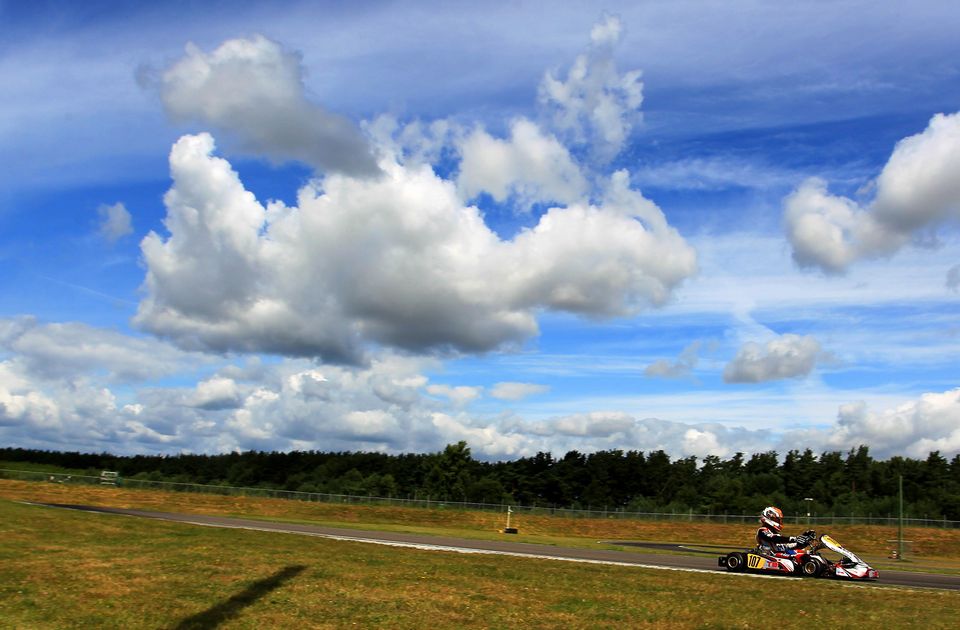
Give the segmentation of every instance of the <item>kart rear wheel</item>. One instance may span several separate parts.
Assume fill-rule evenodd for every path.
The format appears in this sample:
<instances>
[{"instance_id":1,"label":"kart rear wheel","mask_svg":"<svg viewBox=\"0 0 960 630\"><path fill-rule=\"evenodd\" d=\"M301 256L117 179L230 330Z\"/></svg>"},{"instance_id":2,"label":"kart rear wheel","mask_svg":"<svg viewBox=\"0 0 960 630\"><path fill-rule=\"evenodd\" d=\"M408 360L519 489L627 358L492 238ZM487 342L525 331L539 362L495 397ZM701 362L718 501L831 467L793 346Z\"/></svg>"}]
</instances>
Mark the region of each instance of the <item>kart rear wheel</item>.
<instances>
[{"instance_id":1,"label":"kart rear wheel","mask_svg":"<svg viewBox=\"0 0 960 630\"><path fill-rule=\"evenodd\" d=\"M808 577L818 577L822 571L823 568L821 564L812 559L808 559L802 564L801 569L803 576Z\"/></svg>"},{"instance_id":2,"label":"kart rear wheel","mask_svg":"<svg viewBox=\"0 0 960 630\"><path fill-rule=\"evenodd\" d=\"M726 559L726 566L727 570L733 572L742 571L744 567L744 559L742 554L736 553L730 553Z\"/></svg>"}]
</instances>

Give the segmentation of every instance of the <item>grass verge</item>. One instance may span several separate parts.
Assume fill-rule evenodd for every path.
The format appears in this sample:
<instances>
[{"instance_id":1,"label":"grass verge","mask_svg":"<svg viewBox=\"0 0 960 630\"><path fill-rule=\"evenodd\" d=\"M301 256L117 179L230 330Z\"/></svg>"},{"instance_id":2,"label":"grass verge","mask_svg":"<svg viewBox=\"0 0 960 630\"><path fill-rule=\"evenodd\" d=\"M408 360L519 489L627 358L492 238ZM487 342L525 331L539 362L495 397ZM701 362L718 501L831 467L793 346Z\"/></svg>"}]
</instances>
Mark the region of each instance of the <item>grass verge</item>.
<instances>
[{"instance_id":1,"label":"grass verge","mask_svg":"<svg viewBox=\"0 0 960 630\"><path fill-rule=\"evenodd\" d=\"M475 511L317 503L258 497L228 496L102 486L77 485L0 479L0 498L41 502L70 503L202 514L236 516L357 528L409 532L486 539L503 538L499 531L505 523L503 514ZM678 521L648 521L612 518L608 519L571 518L514 514L513 523L520 528L520 536L511 536L511 540L551 545L601 548L612 548L596 541L634 540L729 545L730 549L745 548L753 545L754 527L742 524L694 523ZM886 560L897 530L888 526L834 526L826 530L879 569L938 571L950 573L960 571L960 530L932 528L906 528L904 537L911 542L907 563ZM804 527L787 523L788 531L801 531ZM618 547L623 550L641 551L634 548Z\"/></svg>"},{"instance_id":2,"label":"grass verge","mask_svg":"<svg viewBox=\"0 0 960 630\"><path fill-rule=\"evenodd\" d=\"M253 628L276 627L326 628L359 627L419 628L554 627L690 627L743 628L767 626L769 618L786 628L825 624L835 627L875 625L882 627L950 627L960 606L960 593L860 587L831 582L675 572L502 557L429 552L254 531L217 529L127 517L56 510L0 500L0 626L19 628Z\"/></svg>"}]
</instances>

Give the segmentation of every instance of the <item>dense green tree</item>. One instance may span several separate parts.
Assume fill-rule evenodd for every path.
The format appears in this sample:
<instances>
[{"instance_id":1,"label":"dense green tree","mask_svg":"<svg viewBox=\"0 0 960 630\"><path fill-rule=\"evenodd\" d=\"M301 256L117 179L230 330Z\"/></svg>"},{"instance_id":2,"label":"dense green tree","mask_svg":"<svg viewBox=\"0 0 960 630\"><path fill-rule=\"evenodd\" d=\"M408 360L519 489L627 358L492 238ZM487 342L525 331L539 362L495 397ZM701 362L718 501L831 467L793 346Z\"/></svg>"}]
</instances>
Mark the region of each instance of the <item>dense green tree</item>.
<instances>
[{"instance_id":1,"label":"dense green tree","mask_svg":"<svg viewBox=\"0 0 960 630\"><path fill-rule=\"evenodd\" d=\"M298 451L286 453L250 451L208 455L197 454L116 456L105 453L54 452L16 448L0 448L0 468L16 468L23 463L52 466L93 475L102 470L118 470L123 478L271 488L321 493L342 493L375 496L430 497L446 501L502 502L563 508L613 508L637 511L687 511L752 514L768 504L780 505L788 515L829 514L894 515L898 508L899 479L902 475L907 517L960 520L960 454L948 461L938 451L918 460L897 456L884 461L873 460L866 445L846 452L826 452L817 457L809 450L787 452L781 459L776 452L758 453L746 458L740 452L725 460L715 456L673 459L663 450L649 452L612 450L589 453L571 451L558 458L543 452L509 461L487 462L474 460L467 442L458 442L437 453L388 455L383 453Z\"/></svg>"},{"instance_id":2,"label":"dense green tree","mask_svg":"<svg viewBox=\"0 0 960 630\"><path fill-rule=\"evenodd\" d=\"M435 458L426 478L426 490L429 495L441 500L456 501L466 501L467 489L471 482L470 470L472 462L470 448L464 440L454 444L450 444Z\"/></svg>"}]
</instances>

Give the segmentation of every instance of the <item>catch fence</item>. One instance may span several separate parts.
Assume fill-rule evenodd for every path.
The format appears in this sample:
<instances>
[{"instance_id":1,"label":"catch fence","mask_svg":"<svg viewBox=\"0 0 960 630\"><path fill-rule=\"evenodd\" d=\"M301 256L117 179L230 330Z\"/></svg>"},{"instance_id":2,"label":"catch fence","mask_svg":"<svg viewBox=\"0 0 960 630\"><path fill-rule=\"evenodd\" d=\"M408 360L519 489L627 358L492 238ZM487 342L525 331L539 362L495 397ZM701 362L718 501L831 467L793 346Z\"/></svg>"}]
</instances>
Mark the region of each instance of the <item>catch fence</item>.
<instances>
[{"instance_id":1,"label":"catch fence","mask_svg":"<svg viewBox=\"0 0 960 630\"><path fill-rule=\"evenodd\" d=\"M103 476L81 475L69 475L49 472L0 469L0 479L8 479L67 484L94 485L116 485L121 487L233 496L260 497L326 503L412 507L416 508L505 512L509 506L514 514L551 515L575 518L590 518L744 524L754 524L757 520L756 514L705 514L691 511L653 512L632 511L622 508L587 509L516 505L503 503L485 503L446 501L420 496L411 498L321 493L254 487L244 487L149 480L132 477L113 478L107 483ZM893 515L867 515L811 514L792 513L788 515L795 524L813 527L840 525L864 525L897 526L899 519ZM907 515L903 520L904 526L915 527L960 528L960 520L922 518Z\"/></svg>"}]
</instances>

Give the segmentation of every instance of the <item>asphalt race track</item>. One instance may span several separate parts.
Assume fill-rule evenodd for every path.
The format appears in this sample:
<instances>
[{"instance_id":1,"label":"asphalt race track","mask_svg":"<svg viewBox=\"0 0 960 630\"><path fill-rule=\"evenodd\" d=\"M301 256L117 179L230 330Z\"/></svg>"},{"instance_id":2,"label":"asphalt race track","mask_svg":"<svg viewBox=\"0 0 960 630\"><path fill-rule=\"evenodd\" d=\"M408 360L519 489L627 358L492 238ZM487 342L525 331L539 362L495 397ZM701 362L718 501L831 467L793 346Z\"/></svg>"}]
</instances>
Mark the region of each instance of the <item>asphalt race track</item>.
<instances>
[{"instance_id":1,"label":"asphalt race track","mask_svg":"<svg viewBox=\"0 0 960 630\"><path fill-rule=\"evenodd\" d=\"M275 522L226 517L64 504L33 503L35 505L99 513L147 518L205 526L244 529L315 536L334 539L451 552L496 554L566 561L624 565L661 569L704 572L725 573L724 569L718 567L717 558L728 548L700 545L690 547L676 544L623 541L602 541L607 544L638 547L655 551L669 551L699 554L690 555L570 548L524 543L507 540L477 540L396 532L370 531L302 524ZM951 575L885 570L881 570L879 582L860 584L930 588L960 590L960 575ZM736 573L729 576L734 577L755 577L765 579L803 579L798 578Z\"/></svg>"}]
</instances>

